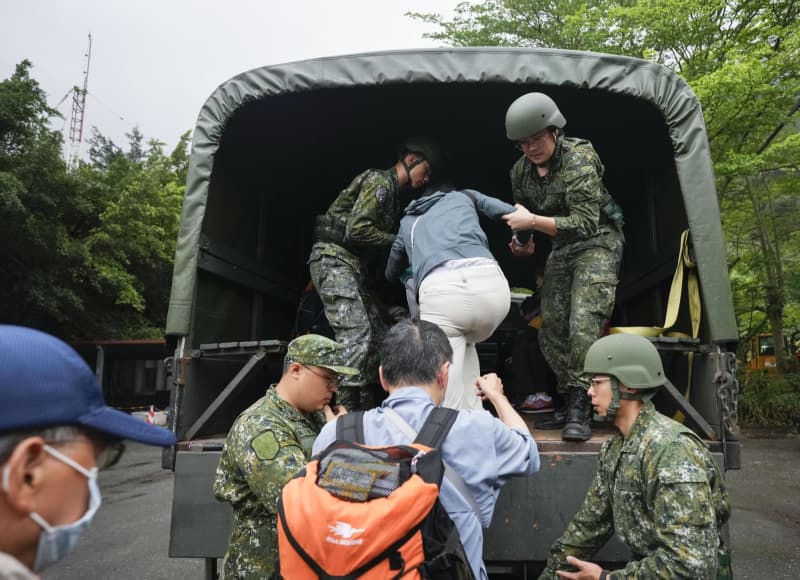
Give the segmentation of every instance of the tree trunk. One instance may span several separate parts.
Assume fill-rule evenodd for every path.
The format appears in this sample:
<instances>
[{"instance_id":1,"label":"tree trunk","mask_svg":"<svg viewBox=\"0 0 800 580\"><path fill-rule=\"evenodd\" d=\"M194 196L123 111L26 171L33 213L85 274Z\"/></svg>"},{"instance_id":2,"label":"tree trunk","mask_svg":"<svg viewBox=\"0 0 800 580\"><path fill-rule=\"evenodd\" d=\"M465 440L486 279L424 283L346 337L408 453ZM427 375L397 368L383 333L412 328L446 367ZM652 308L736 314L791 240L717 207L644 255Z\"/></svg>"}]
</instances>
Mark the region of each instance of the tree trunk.
<instances>
[{"instance_id":1,"label":"tree trunk","mask_svg":"<svg viewBox=\"0 0 800 580\"><path fill-rule=\"evenodd\" d=\"M784 293L784 279L778 239L775 233L774 222L768 182L763 177L759 179L747 178L747 185L753 210L753 216L762 257L762 280L766 313L773 338L776 362L776 370L781 374L787 369L787 361L783 335Z\"/></svg>"}]
</instances>

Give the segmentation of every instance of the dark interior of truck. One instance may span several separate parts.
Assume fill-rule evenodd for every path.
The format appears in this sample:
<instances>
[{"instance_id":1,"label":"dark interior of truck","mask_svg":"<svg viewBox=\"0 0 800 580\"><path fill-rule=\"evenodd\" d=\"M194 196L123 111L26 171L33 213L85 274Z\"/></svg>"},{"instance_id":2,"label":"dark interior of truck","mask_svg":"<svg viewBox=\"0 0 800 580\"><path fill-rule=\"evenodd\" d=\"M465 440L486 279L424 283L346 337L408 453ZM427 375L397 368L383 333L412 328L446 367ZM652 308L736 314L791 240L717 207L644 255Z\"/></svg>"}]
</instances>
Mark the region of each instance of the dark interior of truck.
<instances>
[{"instance_id":1,"label":"dark interior of truck","mask_svg":"<svg viewBox=\"0 0 800 580\"><path fill-rule=\"evenodd\" d=\"M426 135L440 143L447 157L445 173L450 181L511 202L508 171L520 153L504 136L504 110L519 94L542 87L499 84L465 85L440 83L340 89L264 99L243 106L227 125L214 165L203 233L262 263L291 291L300 292L308 281L306 262L310 249L314 216L321 214L353 177L367 167L388 168L397 160L397 144L409 136ZM651 103L631 98L577 89L546 88L567 117L566 135L590 139L606 166L605 183L625 212L626 246L615 323L658 324L664 313L654 308L659 301L648 300L649 305L638 304L636 282L676 255L681 231L687 226L665 123ZM484 223L493 251L513 287L533 284L531 264L512 258L506 247L510 235L504 224ZM259 242L259 218L266 222ZM668 275L654 278L669 278L675 265L668 264ZM536 264L543 264L545 254L535 256ZM284 337L288 329L274 329ZM239 216L231 220L230 211Z\"/></svg>"},{"instance_id":2,"label":"dark interior of truck","mask_svg":"<svg viewBox=\"0 0 800 580\"><path fill-rule=\"evenodd\" d=\"M567 120L566 135L590 139L606 167L604 182L624 211L626 243L612 325L658 326L664 322L664 310L686 217L665 122L652 103L630 97L571 87L547 87L488 82L480 84L438 83L321 90L255 100L240 108L227 123L214 162L203 229L204 250L210 257L199 266L193 345L222 340L291 339L295 331L298 304L309 281L307 265L314 221L357 174L367 168L389 168L397 161L397 144L410 136L427 136L439 142L446 155L445 175L451 182L512 202L508 172L520 153L505 137L504 120L506 108L516 97L528 91L543 90L555 99ZM548 240L538 237L535 257L527 259L513 259L507 247L511 235L504 223L482 222L494 254L512 287L533 287L535 268L544 264ZM503 372L515 333L512 319L480 348L483 369ZM386 305L406 305L402 286L382 280L383 264L378 261L370 267L376 291ZM225 424L263 391L263 380L244 390L238 404L206 427L211 431L226 429ZM238 267L226 274L214 264L227 254ZM236 370L225 367L203 371L229 376ZM677 326L689 330L688 316L683 312ZM277 376L279 365L266 372Z\"/></svg>"}]
</instances>

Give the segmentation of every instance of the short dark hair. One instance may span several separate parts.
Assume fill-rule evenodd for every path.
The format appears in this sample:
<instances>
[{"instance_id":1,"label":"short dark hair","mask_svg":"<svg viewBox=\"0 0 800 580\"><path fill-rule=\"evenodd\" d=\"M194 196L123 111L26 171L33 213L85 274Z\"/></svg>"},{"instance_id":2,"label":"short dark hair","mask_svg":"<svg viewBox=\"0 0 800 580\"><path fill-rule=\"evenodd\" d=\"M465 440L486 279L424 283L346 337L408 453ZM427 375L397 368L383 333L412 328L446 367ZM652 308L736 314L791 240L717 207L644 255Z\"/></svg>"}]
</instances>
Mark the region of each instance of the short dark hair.
<instances>
[{"instance_id":1,"label":"short dark hair","mask_svg":"<svg viewBox=\"0 0 800 580\"><path fill-rule=\"evenodd\" d=\"M30 437L41 437L46 443L56 446L74 440L81 435L92 439L97 436L90 430L77 425L64 425L35 429L29 429L16 432L0 434L0 464L5 463L9 458L19 443Z\"/></svg>"},{"instance_id":2,"label":"short dark hair","mask_svg":"<svg viewBox=\"0 0 800 580\"><path fill-rule=\"evenodd\" d=\"M428 385L434 382L443 364L452 361L453 351L446 334L436 325L427 321L406 319L397 323L388 331L381 345L380 356L383 377L390 386Z\"/></svg>"}]
</instances>

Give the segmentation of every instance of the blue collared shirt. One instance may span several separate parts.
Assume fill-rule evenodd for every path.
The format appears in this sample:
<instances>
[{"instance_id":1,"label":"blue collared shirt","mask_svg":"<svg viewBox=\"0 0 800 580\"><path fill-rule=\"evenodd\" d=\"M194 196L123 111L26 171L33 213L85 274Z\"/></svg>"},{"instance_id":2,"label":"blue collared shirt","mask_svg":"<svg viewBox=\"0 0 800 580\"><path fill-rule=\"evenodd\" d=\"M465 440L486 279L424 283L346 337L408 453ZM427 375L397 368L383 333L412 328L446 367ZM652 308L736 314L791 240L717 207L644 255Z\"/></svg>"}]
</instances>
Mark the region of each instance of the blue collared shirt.
<instances>
[{"instance_id":1,"label":"blue collared shirt","mask_svg":"<svg viewBox=\"0 0 800 580\"><path fill-rule=\"evenodd\" d=\"M461 476L481 510L480 522L469 504L447 480L443 481L439 499L456 526L476 578L488 579L482 557L483 549L483 528L490 525L498 495L503 484L510 475L537 473L540 461L536 443L528 430L511 429L485 410L461 410L441 449L444 461ZM420 429L434 406L431 398L424 389L417 387L401 387L385 400L381 407L366 412L364 416L364 437L367 444L375 446L405 444L410 442L383 409L389 407L402 417L416 432ZM335 420L323 428L313 445L312 453L316 454L325 449L336 437Z\"/></svg>"}]
</instances>

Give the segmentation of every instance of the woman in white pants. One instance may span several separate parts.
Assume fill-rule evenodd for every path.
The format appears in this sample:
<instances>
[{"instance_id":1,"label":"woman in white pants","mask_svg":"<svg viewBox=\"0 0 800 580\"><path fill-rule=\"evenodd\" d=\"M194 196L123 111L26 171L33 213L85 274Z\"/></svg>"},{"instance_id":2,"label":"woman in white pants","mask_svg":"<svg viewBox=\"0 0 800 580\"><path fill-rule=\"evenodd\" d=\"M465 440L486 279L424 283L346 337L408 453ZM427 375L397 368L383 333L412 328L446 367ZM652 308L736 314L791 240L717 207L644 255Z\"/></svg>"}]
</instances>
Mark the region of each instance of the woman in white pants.
<instances>
[{"instance_id":1,"label":"woman in white pants","mask_svg":"<svg viewBox=\"0 0 800 580\"><path fill-rule=\"evenodd\" d=\"M441 189L410 202L400 223L400 229L391 249L385 272L388 280L397 280L410 260L414 278L417 282L420 318L438 324L447 335L454 350L443 406L457 409L480 409L483 405L474 390L480 371L476 344L487 339L503 321L510 307L510 294L508 282L490 252L487 238L479 224L479 213L495 220L515 211L514 206L471 189L453 190Z\"/></svg>"}]
</instances>

